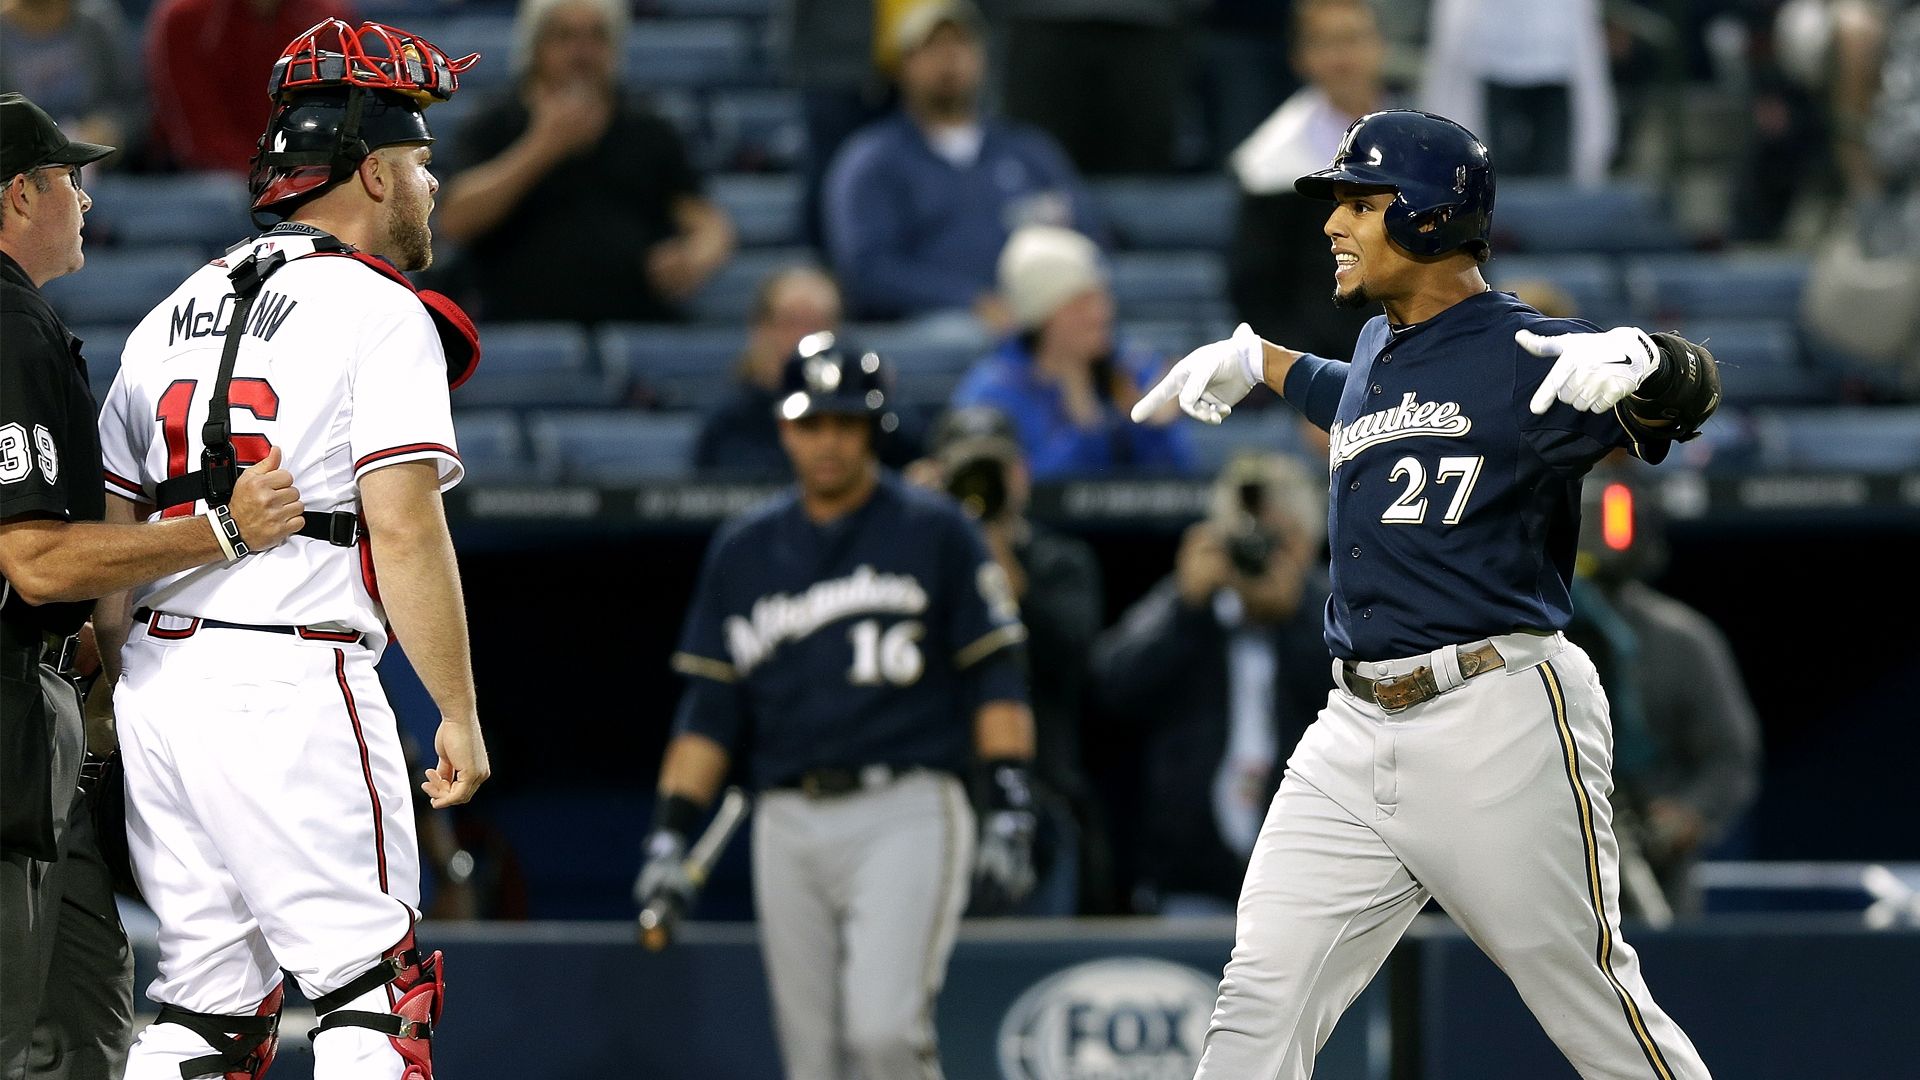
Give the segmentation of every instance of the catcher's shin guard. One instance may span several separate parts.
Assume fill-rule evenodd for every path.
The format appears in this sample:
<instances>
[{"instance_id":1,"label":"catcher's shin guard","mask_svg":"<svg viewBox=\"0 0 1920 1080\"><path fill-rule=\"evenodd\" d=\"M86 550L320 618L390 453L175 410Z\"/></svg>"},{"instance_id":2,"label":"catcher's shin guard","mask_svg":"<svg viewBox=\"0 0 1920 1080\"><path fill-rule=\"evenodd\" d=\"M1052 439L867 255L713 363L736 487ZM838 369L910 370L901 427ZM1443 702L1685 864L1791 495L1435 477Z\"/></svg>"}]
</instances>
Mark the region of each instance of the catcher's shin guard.
<instances>
[{"instance_id":1,"label":"catcher's shin guard","mask_svg":"<svg viewBox=\"0 0 1920 1080\"><path fill-rule=\"evenodd\" d=\"M327 1030L345 1027L361 1027L385 1034L407 1064L400 1080L432 1080L431 1041L444 1004L443 954L439 950L423 958L411 930L401 942L385 953L377 964L338 989L313 1001L320 1023L309 1032L310 1039ZM389 1013L344 1009L344 1005L374 990L389 986L392 1003Z\"/></svg>"},{"instance_id":2,"label":"catcher's shin guard","mask_svg":"<svg viewBox=\"0 0 1920 1080\"><path fill-rule=\"evenodd\" d=\"M204 1039L216 1052L181 1063L180 1070L183 1080L218 1077L222 1080L260 1080L273 1062L277 1048L278 1028L284 996L284 986L276 986L253 1015L223 1015L194 1012L169 1005L162 1005L155 1023L173 1023L187 1028Z\"/></svg>"}]
</instances>

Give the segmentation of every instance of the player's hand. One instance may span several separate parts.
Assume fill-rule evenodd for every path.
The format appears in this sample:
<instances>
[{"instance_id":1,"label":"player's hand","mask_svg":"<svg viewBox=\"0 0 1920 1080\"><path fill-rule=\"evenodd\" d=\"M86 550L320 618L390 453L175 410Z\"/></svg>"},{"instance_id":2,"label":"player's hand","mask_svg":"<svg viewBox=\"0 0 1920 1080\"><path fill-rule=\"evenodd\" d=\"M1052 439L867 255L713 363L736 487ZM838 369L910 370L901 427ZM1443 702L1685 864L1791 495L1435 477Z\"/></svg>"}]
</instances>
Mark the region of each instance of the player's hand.
<instances>
[{"instance_id":1,"label":"player's hand","mask_svg":"<svg viewBox=\"0 0 1920 1080\"><path fill-rule=\"evenodd\" d=\"M1557 359L1530 401L1532 413L1543 416L1557 399L1577 409L1598 413L1607 412L1636 389L1659 367L1659 351L1649 337L1637 328L1623 327L1600 333L1575 333L1547 336L1524 330L1517 331L1514 340L1534 356Z\"/></svg>"},{"instance_id":2,"label":"player's hand","mask_svg":"<svg viewBox=\"0 0 1920 1080\"><path fill-rule=\"evenodd\" d=\"M1176 363L1165 377L1132 406L1131 417L1137 423L1145 423L1167 403L1176 399L1187 414L1206 423L1217 424L1230 415L1233 406L1240 401L1262 380L1265 364L1263 343L1248 324L1241 323L1230 339L1201 346Z\"/></svg>"},{"instance_id":3,"label":"player's hand","mask_svg":"<svg viewBox=\"0 0 1920 1080\"><path fill-rule=\"evenodd\" d=\"M1029 810L996 810L983 815L976 859L971 909L980 914L996 914L1010 912L1030 894L1036 882L1033 855L1036 818Z\"/></svg>"},{"instance_id":4,"label":"player's hand","mask_svg":"<svg viewBox=\"0 0 1920 1080\"><path fill-rule=\"evenodd\" d=\"M282 467L283 451L277 446L270 449L264 459L240 473L229 501L229 512L248 548L256 552L278 545L304 526L304 509L290 471Z\"/></svg>"},{"instance_id":5,"label":"player's hand","mask_svg":"<svg viewBox=\"0 0 1920 1080\"><path fill-rule=\"evenodd\" d=\"M458 719L444 716L433 741L439 757L438 767L425 770L426 779L420 786L436 810L470 802L479 787L490 775L490 764L477 718Z\"/></svg>"},{"instance_id":6,"label":"player's hand","mask_svg":"<svg viewBox=\"0 0 1920 1080\"><path fill-rule=\"evenodd\" d=\"M646 844L647 858L635 883L633 893L636 903L643 909L659 904L668 905L676 915L690 907L697 890L686 869L687 843L683 835L671 829L658 829L651 834Z\"/></svg>"}]
</instances>

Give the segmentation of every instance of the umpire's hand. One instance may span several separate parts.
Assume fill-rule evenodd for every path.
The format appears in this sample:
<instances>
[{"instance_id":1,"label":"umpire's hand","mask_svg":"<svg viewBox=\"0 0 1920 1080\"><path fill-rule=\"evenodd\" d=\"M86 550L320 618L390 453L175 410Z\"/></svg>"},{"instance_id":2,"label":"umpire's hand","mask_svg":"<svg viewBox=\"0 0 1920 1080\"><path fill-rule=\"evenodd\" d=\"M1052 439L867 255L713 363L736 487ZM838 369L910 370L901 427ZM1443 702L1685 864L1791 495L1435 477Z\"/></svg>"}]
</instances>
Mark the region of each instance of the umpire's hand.
<instances>
[{"instance_id":1,"label":"umpire's hand","mask_svg":"<svg viewBox=\"0 0 1920 1080\"><path fill-rule=\"evenodd\" d=\"M1036 881L1033 853L1036 819L1030 810L1002 809L982 815L973 886L972 909L977 914L1009 914L1031 893Z\"/></svg>"}]
</instances>

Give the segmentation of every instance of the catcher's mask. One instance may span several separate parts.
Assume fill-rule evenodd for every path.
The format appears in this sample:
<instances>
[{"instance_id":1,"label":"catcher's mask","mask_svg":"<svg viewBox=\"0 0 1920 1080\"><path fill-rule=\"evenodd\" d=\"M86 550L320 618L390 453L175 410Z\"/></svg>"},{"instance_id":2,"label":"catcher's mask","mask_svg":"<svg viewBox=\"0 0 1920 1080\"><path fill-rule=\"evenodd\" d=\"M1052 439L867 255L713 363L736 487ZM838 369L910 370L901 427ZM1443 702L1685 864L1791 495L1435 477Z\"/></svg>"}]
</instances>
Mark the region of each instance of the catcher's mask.
<instances>
[{"instance_id":1,"label":"catcher's mask","mask_svg":"<svg viewBox=\"0 0 1920 1080\"><path fill-rule=\"evenodd\" d=\"M428 104L448 100L458 88L458 77L479 59L478 53L455 59L420 37L380 23L367 22L356 28L338 19L326 19L294 39L274 65L268 87L273 113L250 162L249 188L255 217L283 217L349 176L373 150L390 145L432 143L432 137L423 114Z\"/></svg>"}]
</instances>

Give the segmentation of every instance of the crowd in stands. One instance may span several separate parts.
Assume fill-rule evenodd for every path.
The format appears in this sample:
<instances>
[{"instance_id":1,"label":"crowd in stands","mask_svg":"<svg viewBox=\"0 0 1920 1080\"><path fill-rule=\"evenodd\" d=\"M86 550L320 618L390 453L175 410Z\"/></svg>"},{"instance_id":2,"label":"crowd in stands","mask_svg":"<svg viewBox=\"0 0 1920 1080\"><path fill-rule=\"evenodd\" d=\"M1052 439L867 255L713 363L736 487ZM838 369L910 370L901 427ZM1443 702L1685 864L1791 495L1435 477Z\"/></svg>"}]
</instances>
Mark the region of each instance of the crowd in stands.
<instances>
[{"instance_id":1,"label":"crowd in stands","mask_svg":"<svg viewBox=\"0 0 1920 1080\"><path fill-rule=\"evenodd\" d=\"M522 324L465 397L503 437L502 458L540 453L535 410L597 408L607 430L650 428L641 444L673 458L649 476L698 470L776 477L782 465L762 416L774 350L839 323L896 363L908 412L905 445L948 404L990 403L1010 413L1039 479L1210 470L1254 430L1200 436L1122 422L1133 395L1181 352L1246 320L1270 340L1344 356L1365 316L1331 306L1321 208L1292 193L1291 179L1326 162L1351 118L1380 107L1425 107L1460 118L1489 141L1502 178L1490 275L1497 287L1552 286L1585 318L1709 331L1727 368L1729 406L1872 405L1910 400L1920 388L1920 125L1920 6L1909 0L1790 0L1692 5L1680 22L1662 5L1571 0L996 0L981 11L965 0L481 0L155 0L8 0L0 6L0 84L42 100L78 136L129 146L117 163L94 169L90 276L50 293L86 331L104 384L117 340L183 260L212 253L247 232L240 187L266 105L259 92L279 44L323 16L373 17L417 30L452 53L483 52L457 98L434 109L440 255L430 283L461 298L485 328ZM1694 463L1762 461L1750 424L1689 448ZM493 475L585 478L577 462L544 459Z\"/></svg>"}]
</instances>

